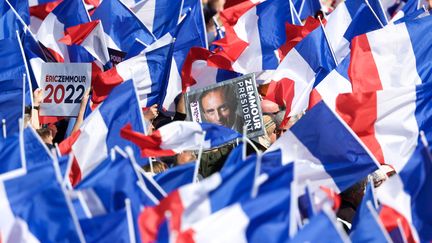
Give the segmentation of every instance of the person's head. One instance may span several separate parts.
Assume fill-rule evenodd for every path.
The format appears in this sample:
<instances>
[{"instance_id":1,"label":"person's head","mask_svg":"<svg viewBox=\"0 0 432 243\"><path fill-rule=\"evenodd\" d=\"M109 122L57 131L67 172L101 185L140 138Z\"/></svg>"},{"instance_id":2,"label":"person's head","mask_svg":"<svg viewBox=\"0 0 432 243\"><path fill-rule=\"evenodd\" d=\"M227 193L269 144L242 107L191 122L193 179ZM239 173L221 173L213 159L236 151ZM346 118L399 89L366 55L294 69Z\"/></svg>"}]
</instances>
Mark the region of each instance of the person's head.
<instances>
[{"instance_id":1,"label":"person's head","mask_svg":"<svg viewBox=\"0 0 432 243\"><path fill-rule=\"evenodd\" d=\"M163 172L168 169L168 165L160 161L153 161L152 164L153 168L153 172L156 174L162 173ZM151 168L150 164L143 166L144 171L149 172L151 172Z\"/></svg>"},{"instance_id":2,"label":"person's head","mask_svg":"<svg viewBox=\"0 0 432 243\"><path fill-rule=\"evenodd\" d=\"M196 157L194 152L192 151L184 151L176 155L176 165L180 165L185 164L192 161L196 160Z\"/></svg>"},{"instance_id":3,"label":"person's head","mask_svg":"<svg viewBox=\"0 0 432 243\"><path fill-rule=\"evenodd\" d=\"M236 105L235 98L235 94L229 90L229 88L225 86L222 86L212 90L208 90L203 93L200 98L200 105L206 121L212 123L228 127L232 127L235 121L235 111Z\"/></svg>"},{"instance_id":4,"label":"person's head","mask_svg":"<svg viewBox=\"0 0 432 243\"><path fill-rule=\"evenodd\" d=\"M41 128L36 130L39 135L42 139L45 144L53 144L53 138L54 138L52 130L48 128Z\"/></svg>"}]
</instances>

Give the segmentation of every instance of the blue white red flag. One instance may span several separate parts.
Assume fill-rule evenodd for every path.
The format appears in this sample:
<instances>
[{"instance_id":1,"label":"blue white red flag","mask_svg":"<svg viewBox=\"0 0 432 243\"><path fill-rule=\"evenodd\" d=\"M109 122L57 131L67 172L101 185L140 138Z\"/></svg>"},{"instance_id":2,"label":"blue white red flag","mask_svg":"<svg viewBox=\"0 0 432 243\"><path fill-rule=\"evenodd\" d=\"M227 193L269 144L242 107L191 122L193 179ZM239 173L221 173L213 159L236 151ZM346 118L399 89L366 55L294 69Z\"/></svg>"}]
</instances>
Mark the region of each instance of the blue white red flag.
<instances>
[{"instance_id":1,"label":"blue white red flag","mask_svg":"<svg viewBox=\"0 0 432 243\"><path fill-rule=\"evenodd\" d=\"M279 149L282 151L282 163L287 164L295 161L295 176L300 185L305 185L306 180L310 180L311 189L314 190L320 186L325 186L339 192L343 191L378 168L379 164L375 159L370 151L365 147L361 141L345 123L321 101L310 110L269 148L266 153Z\"/></svg>"},{"instance_id":2,"label":"blue white red flag","mask_svg":"<svg viewBox=\"0 0 432 243\"><path fill-rule=\"evenodd\" d=\"M102 22L103 28L107 42L108 48L127 53L135 41L136 38L148 45L154 42L155 38L151 32L147 28L128 7L127 8L121 0L104 0L96 9L91 16L92 20L99 20Z\"/></svg>"},{"instance_id":3,"label":"blue white red flag","mask_svg":"<svg viewBox=\"0 0 432 243\"><path fill-rule=\"evenodd\" d=\"M42 23L37 33L38 40L48 49L58 62L90 62L93 60L88 53L79 46L73 46L69 47L59 41L64 35L66 28L89 22L90 18L82 0L71 0L69 1L63 1L52 10L46 17Z\"/></svg>"},{"instance_id":4,"label":"blue white red flag","mask_svg":"<svg viewBox=\"0 0 432 243\"><path fill-rule=\"evenodd\" d=\"M151 135L146 135L132 130L130 125L124 127L121 132L122 137L138 145L141 149L141 155L147 157L152 157L171 156L186 150L199 150L201 146L205 149L208 149L217 147L232 141L242 136L238 132L226 127L210 123L201 123L189 121L176 121L168 124L155 131ZM202 136L205 132L205 137Z\"/></svg>"},{"instance_id":5,"label":"blue white red flag","mask_svg":"<svg viewBox=\"0 0 432 243\"><path fill-rule=\"evenodd\" d=\"M91 113L83 123L79 130L74 133L60 144L60 149L62 154L66 154L71 152L74 156L84 178L102 162L108 157L110 150L116 146L123 147L128 145L132 146L136 153L139 154L139 149L132 143L120 137L120 129L124 126L129 123L133 129L140 132L144 132L144 123L141 109L138 103L135 87L131 79L114 88L104 103ZM94 151L98 151L96 154Z\"/></svg>"}]
</instances>

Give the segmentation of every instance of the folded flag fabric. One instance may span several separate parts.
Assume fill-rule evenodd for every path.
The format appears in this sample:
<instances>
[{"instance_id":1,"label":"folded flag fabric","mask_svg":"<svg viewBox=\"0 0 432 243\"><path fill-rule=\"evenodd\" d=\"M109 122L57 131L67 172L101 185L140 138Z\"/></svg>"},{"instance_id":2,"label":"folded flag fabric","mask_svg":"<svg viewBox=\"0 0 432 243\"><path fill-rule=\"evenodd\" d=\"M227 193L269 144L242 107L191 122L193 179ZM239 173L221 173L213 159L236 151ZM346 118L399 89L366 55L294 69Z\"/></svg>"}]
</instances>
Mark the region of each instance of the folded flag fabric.
<instances>
[{"instance_id":1,"label":"folded flag fabric","mask_svg":"<svg viewBox=\"0 0 432 243\"><path fill-rule=\"evenodd\" d=\"M85 177L103 161L108 157L110 150L116 146L123 147L129 145L134 149L136 154L138 154L138 148L132 143L120 137L120 129L128 123L131 127L137 131L144 132L144 123L141 109L138 103L135 87L131 79L116 87L102 105L92 112L83 123L79 130L74 133L59 145L61 154L66 154L71 152L75 158L83 178ZM94 151L98 151L96 154Z\"/></svg>"},{"instance_id":2,"label":"folded flag fabric","mask_svg":"<svg viewBox=\"0 0 432 243\"><path fill-rule=\"evenodd\" d=\"M154 156L158 157L165 156L171 156L186 150L199 150L201 146L205 149L214 148L232 141L237 138L241 137L241 134L231 129L219 125L208 123L202 123L187 121L176 121L166 125L155 131L150 135L146 135L132 130L132 126L128 125L122 128L121 135L124 138L138 145L141 149L141 155L144 157L150 157ZM205 131L205 138L203 136Z\"/></svg>"},{"instance_id":3,"label":"folded flag fabric","mask_svg":"<svg viewBox=\"0 0 432 243\"><path fill-rule=\"evenodd\" d=\"M38 166L28 170L26 174L21 176L10 179L4 181L0 181L0 212L1 210L0 224L1 240L7 242L55 242L66 239L76 242L85 242L81 230L81 229L75 216L69 200L55 174L54 168L51 164ZM31 188L31 190L26 189Z\"/></svg>"},{"instance_id":4,"label":"folded flag fabric","mask_svg":"<svg viewBox=\"0 0 432 243\"><path fill-rule=\"evenodd\" d=\"M353 85L353 92L363 92L414 85L429 82L432 71L431 66L426 58L432 54L431 41L431 36L423 34L432 27L432 17L428 16L423 18L417 19L394 25L389 25L384 28L355 37L352 41L351 46L351 60L348 73Z\"/></svg>"},{"instance_id":5,"label":"folded flag fabric","mask_svg":"<svg viewBox=\"0 0 432 243\"><path fill-rule=\"evenodd\" d=\"M196 163L188 163L176 166L154 176L155 181L163 188L166 193L169 193L182 186L193 182L194 168L195 170Z\"/></svg>"},{"instance_id":6,"label":"folded flag fabric","mask_svg":"<svg viewBox=\"0 0 432 243\"><path fill-rule=\"evenodd\" d=\"M336 103L336 111L360 138L373 154L376 159L382 164L391 164L398 173L409 161L418 145L418 139L419 133L422 129L429 138L431 131L429 124L431 124L431 114L432 108L430 102L432 95L430 82L422 85L396 88L372 92L340 94L337 98Z\"/></svg>"},{"instance_id":7,"label":"folded flag fabric","mask_svg":"<svg viewBox=\"0 0 432 243\"><path fill-rule=\"evenodd\" d=\"M349 127L332 111L321 101L309 111L286 132L265 152L268 153L275 150L280 149L282 153L282 163L286 164L295 162L295 173L296 179L299 183L304 185L306 180L310 180L311 186L311 190L315 190L318 186L325 186L339 192L343 191L378 168L379 164L371 153Z\"/></svg>"}]
</instances>

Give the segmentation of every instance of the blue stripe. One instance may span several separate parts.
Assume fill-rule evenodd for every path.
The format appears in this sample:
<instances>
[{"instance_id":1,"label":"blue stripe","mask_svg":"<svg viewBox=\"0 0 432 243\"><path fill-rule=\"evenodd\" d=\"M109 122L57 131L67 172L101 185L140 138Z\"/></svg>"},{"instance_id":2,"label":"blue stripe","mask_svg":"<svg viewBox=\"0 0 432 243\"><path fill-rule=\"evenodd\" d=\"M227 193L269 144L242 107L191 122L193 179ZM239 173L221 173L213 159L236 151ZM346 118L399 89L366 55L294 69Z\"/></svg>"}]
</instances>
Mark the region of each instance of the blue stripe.
<instances>
[{"instance_id":1,"label":"blue stripe","mask_svg":"<svg viewBox=\"0 0 432 243\"><path fill-rule=\"evenodd\" d=\"M104 0L101 4L95 11L92 16L92 20L101 19L105 33L111 37L114 42L121 50L127 53L137 38L138 39L149 45L154 42L154 38L150 31L146 28L132 12L117 0Z\"/></svg>"},{"instance_id":2,"label":"blue stripe","mask_svg":"<svg viewBox=\"0 0 432 243\"><path fill-rule=\"evenodd\" d=\"M350 42L356 36L375 30L381 28L381 26L377 19L374 16L372 12L369 7L365 4L362 4L361 6L352 20L352 21L349 26L344 35L344 38Z\"/></svg>"},{"instance_id":3,"label":"blue stripe","mask_svg":"<svg viewBox=\"0 0 432 243\"><path fill-rule=\"evenodd\" d=\"M328 174L332 177L338 188L342 191L346 189L378 168L374 161L363 147L347 129L330 109L321 101L309 111L291 128L291 131L304 146L309 150L311 154L319 160Z\"/></svg>"},{"instance_id":4,"label":"blue stripe","mask_svg":"<svg viewBox=\"0 0 432 243\"><path fill-rule=\"evenodd\" d=\"M429 33L432 28L432 16L428 16L414 20L405 22L411 41L411 45L413 49L416 60L417 71L423 83L432 81L432 58L431 60L432 52L432 35L424 33Z\"/></svg>"},{"instance_id":5,"label":"blue stripe","mask_svg":"<svg viewBox=\"0 0 432 243\"><path fill-rule=\"evenodd\" d=\"M326 77L336 66L331 51L327 42L322 28L318 27L308 35L300 42L294 47L307 63L308 63L315 73L316 78L314 86L318 85L320 81Z\"/></svg>"},{"instance_id":6,"label":"blue stripe","mask_svg":"<svg viewBox=\"0 0 432 243\"><path fill-rule=\"evenodd\" d=\"M353 18L363 2L364 1L354 0L348 0L344 2L351 18Z\"/></svg>"},{"instance_id":7,"label":"blue stripe","mask_svg":"<svg viewBox=\"0 0 432 243\"><path fill-rule=\"evenodd\" d=\"M347 55L342 61L336 68L336 71L343 77L348 80L350 80L349 76L348 75L348 70L350 62L350 55Z\"/></svg>"},{"instance_id":8,"label":"blue stripe","mask_svg":"<svg viewBox=\"0 0 432 243\"><path fill-rule=\"evenodd\" d=\"M218 69L217 72L216 78L216 82L221 82L230 79L231 79L242 76L241 75L241 74L231 71L222 69Z\"/></svg>"},{"instance_id":9,"label":"blue stripe","mask_svg":"<svg viewBox=\"0 0 432 243\"><path fill-rule=\"evenodd\" d=\"M176 27L180 15L182 0L151 0L155 2L155 8L153 24L153 30L152 32L157 39L158 39Z\"/></svg>"},{"instance_id":10,"label":"blue stripe","mask_svg":"<svg viewBox=\"0 0 432 243\"><path fill-rule=\"evenodd\" d=\"M291 18L289 1L283 0L269 0L271 1L266 1L256 6L256 10L258 17L258 28L261 46L262 58L263 56L262 65L262 70L276 69L279 63L278 59L275 52L286 40L285 29L285 22L292 22Z\"/></svg>"}]
</instances>

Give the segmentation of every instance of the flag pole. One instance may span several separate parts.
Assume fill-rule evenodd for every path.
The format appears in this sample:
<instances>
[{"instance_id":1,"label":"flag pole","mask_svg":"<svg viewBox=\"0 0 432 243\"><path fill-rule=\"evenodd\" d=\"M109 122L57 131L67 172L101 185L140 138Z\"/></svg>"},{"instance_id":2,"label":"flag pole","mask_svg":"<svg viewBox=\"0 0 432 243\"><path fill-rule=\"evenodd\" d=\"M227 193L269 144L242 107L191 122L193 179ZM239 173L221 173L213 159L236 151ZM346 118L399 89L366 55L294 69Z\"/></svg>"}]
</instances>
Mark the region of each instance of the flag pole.
<instances>
[{"instance_id":1,"label":"flag pole","mask_svg":"<svg viewBox=\"0 0 432 243\"><path fill-rule=\"evenodd\" d=\"M256 198L257 194L258 194L258 190L260 186L258 180L260 173L261 169L262 157L262 153L258 151L256 156L256 163L254 179L252 189L251 196L252 198Z\"/></svg>"},{"instance_id":2,"label":"flag pole","mask_svg":"<svg viewBox=\"0 0 432 243\"><path fill-rule=\"evenodd\" d=\"M305 26L304 25L301 20L299 14L295 8L294 4L293 4L292 0L288 0L290 1L290 7L292 18L292 24L295 24L294 17L295 16L299 22L301 26ZM303 5L305 0L303 0L301 7L300 13L302 11Z\"/></svg>"},{"instance_id":3,"label":"flag pole","mask_svg":"<svg viewBox=\"0 0 432 243\"><path fill-rule=\"evenodd\" d=\"M243 144L242 151L242 160L245 161L247 156L247 130L246 126L243 126L243 133L242 140Z\"/></svg>"},{"instance_id":4,"label":"flag pole","mask_svg":"<svg viewBox=\"0 0 432 243\"><path fill-rule=\"evenodd\" d=\"M125 206L127 218L128 226L129 237L130 243L135 243L136 241L134 221L133 219L131 207L131 200L128 198L126 198L125 201Z\"/></svg>"},{"instance_id":5,"label":"flag pole","mask_svg":"<svg viewBox=\"0 0 432 243\"><path fill-rule=\"evenodd\" d=\"M321 27L323 31L325 39L326 39L326 42L329 47L331 53L334 61L337 67L338 64L339 65L338 61L337 61L335 53L331 45L327 35L326 31L322 22L322 20L320 16L318 16L318 18L320 22Z\"/></svg>"},{"instance_id":6,"label":"flag pole","mask_svg":"<svg viewBox=\"0 0 432 243\"><path fill-rule=\"evenodd\" d=\"M368 1L369 0L365 0L365 2L369 9L370 9L374 16L381 26L383 28L384 26L380 19L379 19L377 15L373 9Z\"/></svg>"},{"instance_id":7,"label":"flag pole","mask_svg":"<svg viewBox=\"0 0 432 243\"><path fill-rule=\"evenodd\" d=\"M6 124L6 120L4 119L2 119L2 126L3 138L7 138Z\"/></svg>"},{"instance_id":8,"label":"flag pole","mask_svg":"<svg viewBox=\"0 0 432 243\"><path fill-rule=\"evenodd\" d=\"M195 167L194 172L193 179L192 183L197 183L198 181L198 175L199 169L201 162L201 157L202 157L204 142L205 144L206 131L203 131L202 135L202 139L200 147L198 156Z\"/></svg>"}]
</instances>

